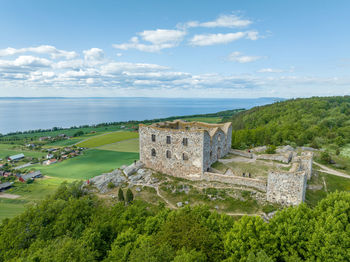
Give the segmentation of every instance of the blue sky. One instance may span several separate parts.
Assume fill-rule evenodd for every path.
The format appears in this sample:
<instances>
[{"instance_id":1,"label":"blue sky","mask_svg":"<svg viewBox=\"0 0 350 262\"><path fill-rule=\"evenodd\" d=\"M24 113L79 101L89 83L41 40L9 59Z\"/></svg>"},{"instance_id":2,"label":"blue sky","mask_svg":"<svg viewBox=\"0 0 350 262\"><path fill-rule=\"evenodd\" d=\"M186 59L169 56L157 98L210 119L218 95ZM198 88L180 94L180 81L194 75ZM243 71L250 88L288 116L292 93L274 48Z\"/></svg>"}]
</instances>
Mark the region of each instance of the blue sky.
<instances>
[{"instance_id":1,"label":"blue sky","mask_svg":"<svg viewBox=\"0 0 350 262\"><path fill-rule=\"evenodd\" d=\"M67 1L63 0L35 1L1 0L0 5L0 96L139 96L172 97L304 97L316 95L345 95L350 93L350 66L349 1L298 1L257 0L253 1L121 1Z\"/></svg>"}]
</instances>

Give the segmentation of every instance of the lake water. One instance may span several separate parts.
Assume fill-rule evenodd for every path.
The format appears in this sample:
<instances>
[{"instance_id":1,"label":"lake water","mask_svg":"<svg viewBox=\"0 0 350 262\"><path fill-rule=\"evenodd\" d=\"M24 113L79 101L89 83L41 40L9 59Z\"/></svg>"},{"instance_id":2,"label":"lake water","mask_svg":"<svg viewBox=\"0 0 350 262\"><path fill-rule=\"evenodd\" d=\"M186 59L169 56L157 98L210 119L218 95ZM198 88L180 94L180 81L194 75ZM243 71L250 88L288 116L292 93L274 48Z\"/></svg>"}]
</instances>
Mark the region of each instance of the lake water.
<instances>
[{"instance_id":1,"label":"lake water","mask_svg":"<svg viewBox=\"0 0 350 262\"><path fill-rule=\"evenodd\" d=\"M113 122L133 120L140 120L197 114L212 113L225 110L243 108L248 109L255 106L272 103L277 100L273 98L241 99L202 99L190 98L186 99L180 98L0 98L0 133L5 134L10 132L39 129L46 129L54 127L66 127L107 122Z\"/></svg>"}]
</instances>

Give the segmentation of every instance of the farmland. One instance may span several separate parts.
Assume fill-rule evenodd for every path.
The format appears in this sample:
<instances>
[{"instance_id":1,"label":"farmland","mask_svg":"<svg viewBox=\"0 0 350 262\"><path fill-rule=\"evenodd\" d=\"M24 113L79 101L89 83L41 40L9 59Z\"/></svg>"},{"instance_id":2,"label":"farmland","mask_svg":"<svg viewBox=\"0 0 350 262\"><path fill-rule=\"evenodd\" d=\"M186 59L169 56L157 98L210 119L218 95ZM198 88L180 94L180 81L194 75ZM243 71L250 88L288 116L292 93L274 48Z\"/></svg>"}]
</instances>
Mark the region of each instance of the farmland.
<instances>
[{"instance_id":1,"label":"farmland","mask_svg":"<svg viewBox=\"0 0 350 262\"><path fill-rule=\"evenodd\" d=\"M17 182L15 183L14 187L6 191L6 193L16 195L20 197L14 199L0 198L0 221L5 218L13 217L18 214L22 213L27 206L45 198L46 196L51 194L56 191L56 190L61 183L65 181L70 182L74 181L72 179L50 178L42 178L34 181L34 183L29 184Z\"/></svg>"},{"instance_id":2,"label":"farmland","mask_svg":"<svg viewBox=\"0 0 350 262\"><path fill-rule=\"evenodd\" d=\"M139 157L138 153L119 152L106 150L91 149L84 152L85 153L81 156L48 166L37 165L32 167L41 171L45 175L62 178L83 179L87 179L115 169L125 164L131 164L133 161L138 159Z\"/></svg>"},{"instance_id":3,"label":"farmland","mask_svg":"<svg viewBox=\"0 0 350 262\"><path fill-rule=\"evenodd\" d=\"M136 138L138 137L138 133L136 132L123 131L119 131L117 132L108 133L101 135L92 137L88 139L77 144L77 146L89 148L92 148L101 146L118 142L129 139Z\"/></svg>"},{"instance_id":4,"label":"farmland","mask_svg":"<svg viewBox=\"0 0 350 262\"><path fill-rule=\"evenodd\" d=\"M123 141L111 144L105 145L98 148L104 150L109 150L121 152L131 152L138 153L139 151L139 141L136 137L135 139L130 139Z\"/></svg>"},{"instance_id":5,"label":"farmland","mask_svg":"<svg viewBox=\"0 0 350 262\"><path fill-rule=\"evenodd\" d=\"M41 157L45 155L45 153L37 151L29 150L25 149L21 146L8 144L0 144L0 158L6 158L4 157L22 153L27 157L37 157L37 158Z\"/></svg>"}]
</instances>

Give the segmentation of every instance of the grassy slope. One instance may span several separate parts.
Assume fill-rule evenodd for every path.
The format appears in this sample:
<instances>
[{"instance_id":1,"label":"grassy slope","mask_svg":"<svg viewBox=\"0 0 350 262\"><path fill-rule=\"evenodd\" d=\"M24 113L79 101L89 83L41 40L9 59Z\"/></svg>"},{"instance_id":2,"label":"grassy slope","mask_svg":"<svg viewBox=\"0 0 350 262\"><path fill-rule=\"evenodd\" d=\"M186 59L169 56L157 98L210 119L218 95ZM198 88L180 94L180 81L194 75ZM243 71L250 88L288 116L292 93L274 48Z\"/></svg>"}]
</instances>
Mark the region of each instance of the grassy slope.
<instances>
[{"instance_id":1,"label":"grassy slope","mask_svg":"<svg viewBox=\"0 0 350 262\"><path fill-rule=\"evenodd\" d=\"M0 144L0 158L6 158L4 157L23 153L25 156L30 157L41 157L45 155L45 153L36 151L26 150L25 150L20 147L14 145L8 144Z\"/></svg>"},{"instance_id":2,"label":"grassy slope","mask_svg":"<svg viewBox=\"0 0 350 262\"><path fill-rule=\"evenodd\" d=\"M125 164L131 164L133 161L138 159L139 157L138 153L119 152L104 150L92 149L84 152L82 156L66 160L60 163L53 164L49 166L43 166L39 165L33 166L37 169L41 170L43 174L55 177L65 178L82 179L87 179L99 175L103 173L119 167Z\"/></svg>"},{"instance_id":3,"label":"grassy slope","mask_svg":"<svg viewBox=\"0 0 350 262\"><path fill-rule=\"evenodd\" d=\"M46 196L54 193L58 187L63 181L72 182L72 179L50 178L40 178L42 179L37 179L31 184L16 182L14 185L14 187L6 191L6 193L11 194L15 194L20 196L20 198L14 199L10 199L0 198L0 221L5 218L10 218L22 213L27 206L45 198Z\"/></svg>"},{"instance_id":4,"label":"grassy slope","mask_svg":"<svg viewBox=\"0 0 350 262\"><path fill-rule=\"evenodd\" d=\"M109 144L118 142L129 139L135 138L139 137L137 132L119 131L117 132L109 133L98 136L96 136L89 138L89 139L79 143L77 145L81 147L85 147L90 148L97 147Z\"/></svg>"}]
</instances>

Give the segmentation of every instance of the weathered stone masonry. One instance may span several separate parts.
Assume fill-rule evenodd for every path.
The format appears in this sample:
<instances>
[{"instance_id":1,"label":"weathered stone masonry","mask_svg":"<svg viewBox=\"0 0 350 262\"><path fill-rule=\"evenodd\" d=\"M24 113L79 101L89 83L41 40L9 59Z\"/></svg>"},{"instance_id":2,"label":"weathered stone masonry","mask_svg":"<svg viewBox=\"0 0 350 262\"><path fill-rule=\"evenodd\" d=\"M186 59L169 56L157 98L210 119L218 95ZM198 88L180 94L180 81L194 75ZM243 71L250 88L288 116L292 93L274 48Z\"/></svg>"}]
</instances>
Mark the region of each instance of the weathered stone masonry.
<instances>
[{"instance_id":1,"label":"weathered stone masonry","mask_svg":"<svg viewBox=\"0 0 350 262\"><path fill-rule=\"evenodd\" d=\"M232 127L231 123L219 124L209 124L198 122L186 122L178 120L171 122L156 123L148 126L141 123L139 127L140 145L140 160L144 163L146 167L168 174L179 177L189 178L202 176L204 172L208 170L212 164L229 152L231 146L232 132Z\"/></svg>"}]
</instances>

